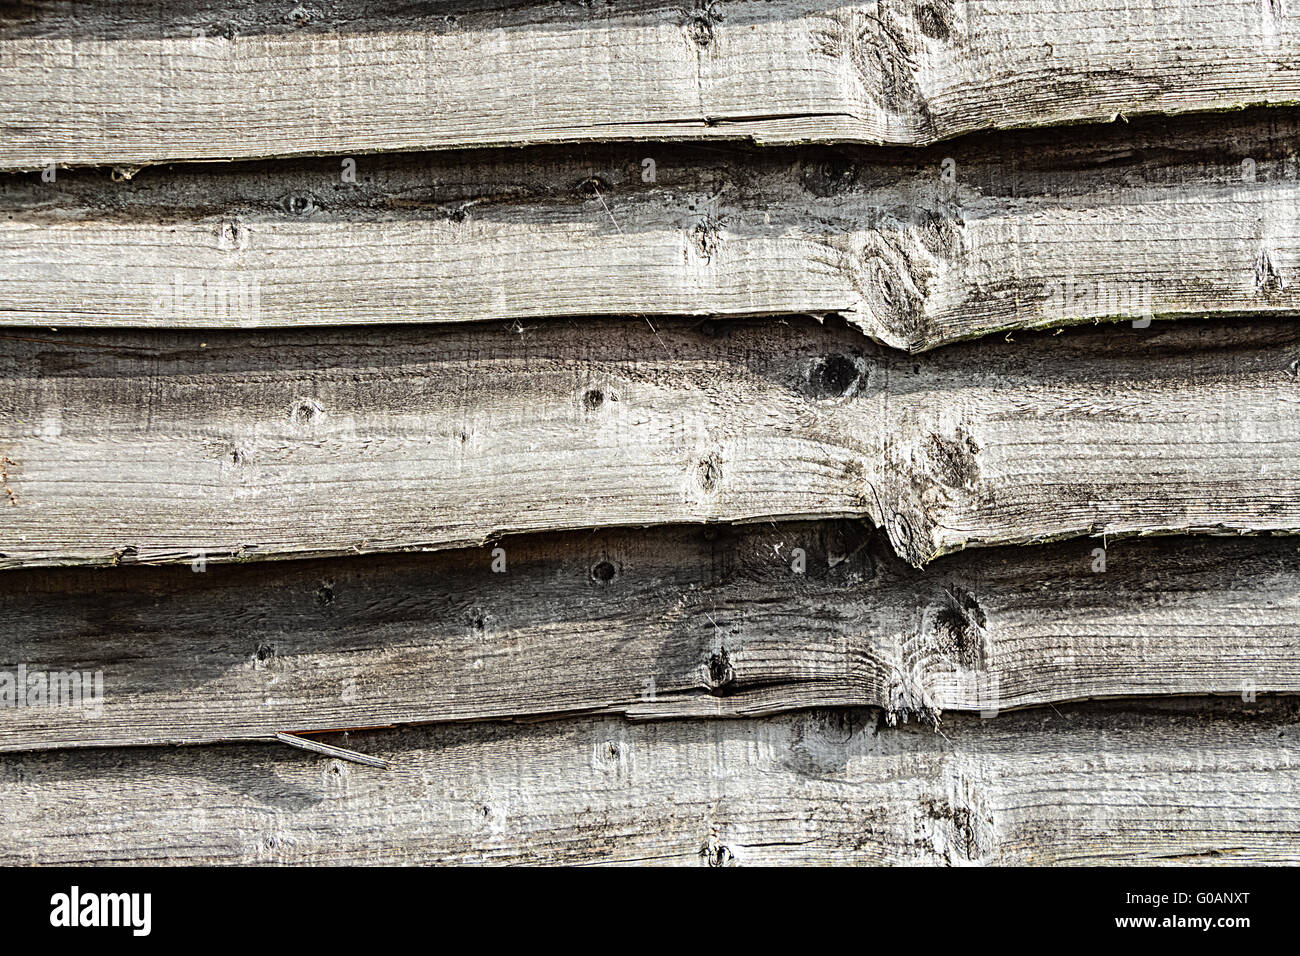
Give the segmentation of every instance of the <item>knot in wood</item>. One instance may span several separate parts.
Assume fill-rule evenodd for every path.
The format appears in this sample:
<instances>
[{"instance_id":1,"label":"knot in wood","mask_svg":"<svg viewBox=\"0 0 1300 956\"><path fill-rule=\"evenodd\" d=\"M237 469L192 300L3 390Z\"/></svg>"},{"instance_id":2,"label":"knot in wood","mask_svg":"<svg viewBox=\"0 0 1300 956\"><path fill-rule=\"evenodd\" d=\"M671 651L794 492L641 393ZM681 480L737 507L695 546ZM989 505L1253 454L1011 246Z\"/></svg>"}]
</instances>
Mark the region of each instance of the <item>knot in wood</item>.
<instances>
[{"instance_id":1,"label":"knot in wood","mask_svg":"<svg viewBox=\"0 0 1300 956\"><path fill-rule=\"evenodd\" d=\"M696 478L701 489L707 494L713 494L717 492L722 479L721 463L717 456L710 456L700 461L696 467Z\"/></svg>"},{"instance_id":2,"label":"knot in wood","mask_svg":"<svg viewBox=\"0 0 1300 956\"><path fill-rule=\"evenodd\" d=\"M695 7L683 11L680 25L687 38L696 46L702 49L711 45L715 38L716 26L725 19L720 2L711 3L699 3Z\"/></svg>"},{"instance_id":3,"label":"knot in wood","mask_svg":"<svg viewBox=\"0 0 1300 956\"><path fill-rule=\"evenodd\" d=\"M736 673L727 648L723 646L719 651L711 655L706 668L709 692L715 696L725 696L735 689Z\"/></svg>"},{"instance_id":4,"label":"knot in wood","mask_svg":"<svg viewBox=\"0 0 1300 956\"><path fill-rule=\"evenodd\" d=\"M813 33L816 50L823 55L838 59L848 59L862 92L882 111L902 117L913 124L929 130L933 125L929 108L917 81L919 70L917 56L922 51L924 26L900 21L892 10L876 7L871 10L855 9L837 11L824 17L825 26ZM936 17L926 14L925 23L933 30L943 30Z\"/></svg>"},{"instance_id":5,"label":"knot in wood","mask_svg":"<svg viewBox=\"0 0 1300 956\"><path fill-rule=\"evenodd\" d=\"M927 328L925 314L926 299L925 286L932 269L924 260L929 255L918 241L915 248L908 248L908 236L904 231L897 234L873 231L842 252L841 266L861 298L860 308L871 321L881 339L892 346L912 350L925 346Z\"/></svg>"},{"instance_id":6,"label":"knot in wood","mask_svg":"<svg viewBox=\"0 0 1300 956\"><path fill-rule=\"evenodd\" d=\"M809 390L815 398L837 398L849 396L859 391L868 374L867 363L861 358L837 353L833 353L823 358L814 360L809 370L808 377Z\"/></svg>"},{"instance_id":7,"label":"knot in wood","mask_svg":"<svg viewBox=\"0 0 1300 956\"><path fill-rule=\"evenodd\" d=\"M946 657L967 670L984 670L987 657L987 616L973 594L955 585L945 588L941 599L926 610L922 625L923 637L928 640Z\"/></svg>"},{"instance_id":8,"label":"knot in wood","mask_svg":"<svg viewBox=\"0 0 1300 956\"><path fill-rule=\"evenodd\" d=\"M841 193L851 188L857 180L858 170L857 164L844 157L836 156L817 162L806 163L801 169L800 178L805 189L816 197L825 198Z\"/></svg>"},{"instance_id":9,"label":"knot in wood","mask_svg":"<svg viewBox=\"0 0 1300 956\"><path fill-rule=\"evenodd\" d=\"M710 263L713 255L717 250L722 240L721 222L713 217L705 215L690 229L690 238L693 250L701 258Z\"/></svg>"},{"instance_id":10,"label":"knot in wood","mask_svg":"<svg viewBox=\"0 0 1300 956\"><path fill-rule=\"evenodd\" d=\"M953 489L972 489L978 481L981 473L978 461L980 447L964 429L958 428L950 437L932 433L927 436L921 447L920 460L916 462L942 484Z\"/></svg>"},{"instance_id":11,"label":"knot in wood","mask_svg":"<svg viewBox=\"0 0 1300 956\"><path fill-rule=\"evenodd\" d=\"M701 855L709 867L720 867L733 865L735 858L731 850L719 841L716 834L711 834L701 849Z\"/></svg>"}]
</instances>

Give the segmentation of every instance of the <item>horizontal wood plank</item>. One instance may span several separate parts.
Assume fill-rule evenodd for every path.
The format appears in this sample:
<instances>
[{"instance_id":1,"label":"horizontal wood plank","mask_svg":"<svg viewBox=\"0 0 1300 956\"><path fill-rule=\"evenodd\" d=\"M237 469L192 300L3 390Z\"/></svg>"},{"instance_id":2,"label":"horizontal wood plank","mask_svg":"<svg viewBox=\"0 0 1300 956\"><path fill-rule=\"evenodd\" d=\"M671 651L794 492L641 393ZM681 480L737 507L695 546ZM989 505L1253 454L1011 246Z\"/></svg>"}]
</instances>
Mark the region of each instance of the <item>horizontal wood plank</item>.
<instances>
[{"instance_id":1,"label":"horizontal wood plank","mask_svg":"<svg viewBox=\"0 0 1300 956\"><path fill-rule=\"evenodd\" d=\"M22 326L226 328L492 320L528 321L556 315L761 315L839 312L877 341L913 351L994 331L1132 318L1282 315L1300 310L1300 191L1294 145L1300 134L1300 112L1285 111L1081 132L1044 131L970 139L927 151L813 149L754 152L673 146L545 148L526 153L475 152L282 163L184 166L149 170L124 183L99 170L66 172L50 184L31 174L0 179L0 322Z\"/></svg>"},{"instance_id":2,"label":"horizontal wood plank","mask_svg":"<svg viewBox=\"0 0 1300 956\"><path fill-rule=\"evenodd\" d=\"M458 725L336 736L332 742L389 762L387 771L321 757L279 744L167 749L108 749L11 755L0 763L0 860L6 864L105 863L233 864L626 863L739 865L783 863L1060 864L1300 863L1300 727L1295 700L1076 707L946 721L942 734L915 725L887 729L866 711L816 711L758 720L629 724L612 717L517 725Z\"/></svg>"},{"instance_id":3,"label":"horizontal wood plank","mask_svg":"<svg viewBox=\"0 0 1300 956\"><path fill-rule=\"evenodd\" d=\"M860 516L886 528L897 551L915 564L967 546L1026 542L1086 534L1300 531L1299 329L1289 322L1112 327L977 343L910 357L870 344L853 329L801 321L692 325L635 320L540 324L526 329L441 327L246 333L17 333L0 337L0 567L296 557L472 545L512 532L661 524Z\"/></svg>"},{"instance_id":4,"label":"horizontal wood plank","mask_svg":"<svg viewBox=\"0 0 1300 956\"><path fill-rule=\"evenodd\" d=\"M138 164L181 159L220 159L605 139L740 138L772 144L824 140L918 145L977 129L1105 120L1136 114L1215 110L1300 101L1300 16L1290 5L1249 0L1064 0L1047 6L996 0L967 3L891 0L876 4L791 0L674 3L652 0L589 5L501 2L412 4L399 0L361 4L330 0L290 9L242 0L179 0L158 4L31 0L5 12L0 33L0 167L31 169L50 164Z\"/></svg>"},{"instance_id":5,"label":"horizontal wood plank","mask_svg":"<svg viewBox=\"0 0 1300 956\"><path fill-rule=\"evenodd\" d=\"M1249 698L1271 692L1300 693L1300 544L1288 539L1153 539L1113 542L1103 552L1091 542L965 552L915 572L859 524L846 522L719 529L678 528L511 538L491 550L233 566L15 571L0 576L0 671L33 675L86 674L81 691L28 706L0 706L0 750L224 741L293 732L594 711L643 718L743 717L815 706L876 706L892 721L939 722L941 711L983 712L1093 697L1220 693Z\"/></svg>"}]
</instances>

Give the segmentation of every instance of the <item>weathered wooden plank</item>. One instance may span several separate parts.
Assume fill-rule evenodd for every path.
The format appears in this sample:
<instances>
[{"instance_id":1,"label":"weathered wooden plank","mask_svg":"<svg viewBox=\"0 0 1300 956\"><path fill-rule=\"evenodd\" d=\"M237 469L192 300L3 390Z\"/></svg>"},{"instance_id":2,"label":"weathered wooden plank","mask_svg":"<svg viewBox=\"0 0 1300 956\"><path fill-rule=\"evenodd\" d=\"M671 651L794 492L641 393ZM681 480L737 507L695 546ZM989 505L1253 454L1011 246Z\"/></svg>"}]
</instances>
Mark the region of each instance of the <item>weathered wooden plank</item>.
<instances>
[{"instance_id":1,"label":"weathered wooden plank","mask_svg":"<svg viewBox=\"0 0 1300 956\"><path fill-rule=\"evenodd\" d=\"M679 4L655 0L599 5L499 2L412 4L403 0L357 4L328 0L292 9L241 0L119 3L30 0L0 20L0 165L15 169L57 164L111 164L607 139L748 137L765 143L822 140L916 144L986 127L1052 124L1144 113L1223 109L1300 100L1300 16L1286 4L1228 0L1208 4L1182 0L1074 0L1053 4L888 0L873 4L791 0Z\"/></svg>"},{"instance_id":2,"label":"weathered wooden plank","mask_svg":"<svg viewBox=\"0 0 1300 956\"><path fill-rule=\"evenodd\" d=\"M248 327L533 319L558 315L740 315L839 312L878 341L913 350L997 330L1126 318L1294 313L1300 306L1300 194L1294 144L1300 136L1300 113L1287 111L1094 131L1042 131L969 140L926 151L815 149L750 152L661 145L363 158L345 169L338 159L153 169L120 183L101 170L65 172L52 184L30 175L0 179L0 320L13 325L61 326Z\"/></svg>"},{"instance_id":3,"label":"weathered wooden plank","mask_svg":"<svg viewBox=\"0 0 1300 956\"><path fill-rule=\"evenodd\" d=\"M323 759L279 744L169 749L110 749L7 755L0 765L0 862L16 863L653 863L662 864L863 863L986 864L1300 863L1300 726L1294 701L1200 703L1191 710L1170 705L1076 706L946 722L942 734L915 725L887 729L864 711L819 711L759 720L628 724L612 717L525 725L453 725L342 736L337 742L390 762L388 771Z\"/></svg>"},{"instance_id":4,"label":"weathered wooden plank","mask_svg":"<svg viewBox=\"0 0 1300 956\"><path fill-rule=\"evenodd\" d=\"M1292 533L1300 529L1300 434L1296 396L1300 330L1289 322L1111 327L980 343L909 357L869 343L854 330L806 321L685 324L595 320L526 329L442 327L243 333L48 333L0 336L0 456L7 504L0 506L0 566L306 556L476 544L508 532L865 515L915 564L959 548L1073 536L1191 531Z\"/></svg>"},{"instance_id":5,"label":"weathered wooden plank","mask_svg":"<svg viewBox=\"0 0 1300 956\"><path fill-rule=\"evenodd\" d=\"M890 720L937 722L941 710L998 710L1081 698L1173 694L1300 692L1300 545L1289 539L1155 539L1115 542L1101 555L1091 542L967 552L917 573L855 523L723 529L679 528L507 539L499 556L483 551L210 567L201 575L184 568L10 572L0 577L0 668L12 675L88 674L91 690L30 706L0 706L0 750L207 742L338 728L598 711L643 718L751 716L817 705L878 706Z\"/></svg>"}]
</instances>

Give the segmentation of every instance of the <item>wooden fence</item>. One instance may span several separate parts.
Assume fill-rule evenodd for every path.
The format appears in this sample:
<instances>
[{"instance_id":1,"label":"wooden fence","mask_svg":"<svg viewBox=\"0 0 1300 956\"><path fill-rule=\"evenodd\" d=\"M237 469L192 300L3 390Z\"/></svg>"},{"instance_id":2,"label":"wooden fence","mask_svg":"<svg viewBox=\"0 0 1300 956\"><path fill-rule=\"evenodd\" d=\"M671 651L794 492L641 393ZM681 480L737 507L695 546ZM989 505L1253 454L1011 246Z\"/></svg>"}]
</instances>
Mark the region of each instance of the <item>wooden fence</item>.
<instances>
[{"instance_id":1,"label":"wooden fence","mask_svg":"<svg viewBox=\"0 0 1300 956\"><path fill-rule=\"evenodd\" d=\"M1300 16L1284 4L1074 0L1055 3L773 0L459 3L35 0L0 7L0 863L1300 863L1300 109Z\"/></svg>"}]
</instances>

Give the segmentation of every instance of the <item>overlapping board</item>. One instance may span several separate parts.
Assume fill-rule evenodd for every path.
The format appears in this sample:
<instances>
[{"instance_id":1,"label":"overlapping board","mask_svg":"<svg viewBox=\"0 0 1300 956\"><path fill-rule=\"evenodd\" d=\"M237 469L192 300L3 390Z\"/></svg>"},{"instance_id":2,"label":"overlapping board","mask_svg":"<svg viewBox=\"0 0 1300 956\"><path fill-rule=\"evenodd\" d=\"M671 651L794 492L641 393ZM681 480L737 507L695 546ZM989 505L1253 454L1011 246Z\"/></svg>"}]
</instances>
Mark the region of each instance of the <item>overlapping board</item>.
<instances>
[{"instance_id":1,"label":"overlapping board","mask_svg":"<svg viewBox=\"0 0 1300 956\"><path fill-rule=\"evenodd\" d=\"M218 742L334 728L600 712L645 719L751 716L817 706L873 706L889 722L948 723L954 710L991 717L1009 709L1089 697L1218 693L1249 701L1260 695L1300 692L1300 544L1290 538L1167 538L966 552L918 573L859 524L847 522L708 529L686 527L510 538L491 550L235 566L12 571L0 575L0 667L20 661L43 680L43 705L75 682L79 697L60 706L0 707L0 750Z\"/></svg>"},{"instance_id":2,"label":"overlapping board","mask_svg":"<svg viewBox=\"0 0 1300 956\"><path fill-rule=\"evenodd\" d=\"M1122 319L1290 315L1300 306L1300 189L1294 145L1300 135L1296 111L1255 112L1239 117L974 138L927 151L845 148L753 151L668 145L477 152L157 168L120 182L103 169L0 178L0 321L21 326L245 328L505 320L526 323L553 316L782 315L837 312L878 341L911 351L1004 330Z\"/></svg>"},{"instance_id":3,"label":"overlapping board","mask_svg":"<svg viewBox=\"0 0 1300 956\"><path fill-rule=\"evenodd\" d=\"M341 0L282 6L239 0L122 3L34 1L7 7L0 30L0 167L32 169L52 164L132 165L179 159L228 159L606 139L710 139L743 137L765 143L831 141L919 144L979 129L1112 119L1144 113L1217 110L1300 101L1297 13L1288 4L1247 0L1129 0L1070 0L1049 5L1008 1L892 0L859 4L821 0L692 0L686 3L643 0L585 5L507 0L421 4L392 0L358 5Z\"/></svg>"},{"instance_id":4,"label":"overlapping board","mask_svg":"<svg viewBox=\"0 0 1300 956\"><path fill-rule=\"evenodd\" d=\"M615 863L720 865L765 863L1086 864L1294 864L1300 829L1300 758L1296 702L1234 699L1042 708L985 720L973 715L946 721L941 735L928 727L880 728L875 712L815 711L764 719L630 723L617 718L590 718L532 724L467 724L340 736L334 740L388 760L387 771L319 757L276 744L164 749L102 749L9 755L0 764L0 861L9 864L105 863L240 864Z\"/></svg>"},{"instance_id":5,"label":"overlapping board","mask_svg":"<svg viewBox=\"0 0 1300 956\"><path fill-rule=\"evenodd\" d=\"M21 332L0 335L1 567L299 557L474 545L509 532L662 524L855 516L885 528L897 552L917 565L967 546L1034 542L1085 534L1293 532L1300 528L1300 328L1290 321L1115 327L989 340L912 357L870 344L851 328L826 328L810 320L657 324L635 319L545 323L517 331L505 326L348 329L249 333Z\"/></svg>"}]
</instances>

